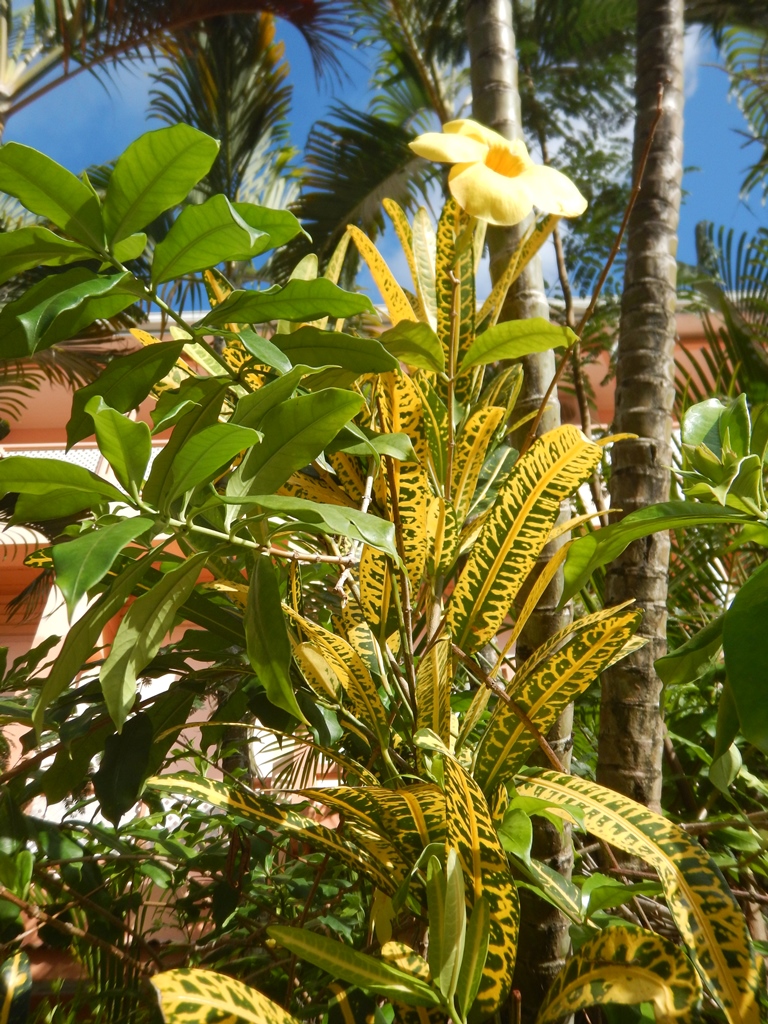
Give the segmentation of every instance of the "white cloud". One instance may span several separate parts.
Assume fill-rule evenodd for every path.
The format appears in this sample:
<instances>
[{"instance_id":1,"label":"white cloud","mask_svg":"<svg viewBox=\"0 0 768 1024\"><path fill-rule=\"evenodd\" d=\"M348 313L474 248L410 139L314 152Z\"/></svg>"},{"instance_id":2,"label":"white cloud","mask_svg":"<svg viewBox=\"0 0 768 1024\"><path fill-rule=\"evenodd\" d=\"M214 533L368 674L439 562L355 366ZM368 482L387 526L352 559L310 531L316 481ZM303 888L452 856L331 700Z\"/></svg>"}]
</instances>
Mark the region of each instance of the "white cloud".
<instances>
[{"instance_id":1,"label":"white cloud","mask_svg":"<svg viewBox=\"0 0 768 1024\"><path fill-rule=\"evenodd\" d=\"M706 42L702 28L698 26L692 26L685 31L683 56L684 66L683 74L684 80L684 95L686 100L690 99L696 92L699 82L699 69L706 50Z\"/></svg>"}]
</instances>

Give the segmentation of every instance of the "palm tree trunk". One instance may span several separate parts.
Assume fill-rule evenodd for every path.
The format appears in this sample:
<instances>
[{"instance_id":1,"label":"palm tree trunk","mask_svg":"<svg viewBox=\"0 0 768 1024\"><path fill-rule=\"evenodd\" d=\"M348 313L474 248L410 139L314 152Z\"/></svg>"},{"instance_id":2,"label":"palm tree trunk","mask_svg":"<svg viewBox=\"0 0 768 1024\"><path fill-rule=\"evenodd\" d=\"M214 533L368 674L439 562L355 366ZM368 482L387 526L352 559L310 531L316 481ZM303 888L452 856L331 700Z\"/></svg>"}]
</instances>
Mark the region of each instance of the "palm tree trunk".
<instances>
[{"instance_id":1,"label":"palm tree trunk","mask_svg":"<svg viewBox=\"0 0 768 1024\"><path fill-rule=\"evenodd\" d=\"M683 81L683 0L639 0L637 18L636 118L633 163L638 168L656 117L659 89L663 86L663 112L650 149L642 187L628 225L627 256L617 357L615 431L638 434L638 438L617 443L612 454L611 505L625 513L669 498L675 328L676 247L682 172ZM640 633L650 638L647 646L603 674L597 779L601 783L648 806L660 807L663 742L663 724L660 711L661 683L652 666L666 650L666 606L670 541L667 533L634 543L608 570L606 584L606 604L615 604L634 598L645 613Z\"/></svg>"},{"instance_id":2,"label":"palm tree trunk","mask_svg":"<svg viewBox=\"0 0 768 1024\"><path fill-rule=\"evenodd\" d=\"M522 136L514 30L510 0L467 0L467 22L474 114L475 119L510 139ZM521 992L523 1020L533 1021L547 989L563 966L569 946L568 922L559 912L530 893L521 890L522 920L514 987ZM543 597L516 645L518 663L567 623L570 610L556 610L562 589L562 578L557 576ZM531 262L510 291L500 320L549 316L539 257ZM552 351L523 358L524 380L522 393L514 413L518 417L539 408L556 368ZM562 835L544 820L535 818L533 854L563 874L570 875L573 857L569 832ZM489 228L487 235L491 259L491 275L494 280L503 272L527 225L514 228ZM566 766L570 759L572 709L563 714L547 738ZM560 424L560 406L553 394L538 428L541 433ZM550 545L542 554L541 565L551 558L555 548ZM520 443L529 427L522 428Z\"/></svg>"}]
</instances>

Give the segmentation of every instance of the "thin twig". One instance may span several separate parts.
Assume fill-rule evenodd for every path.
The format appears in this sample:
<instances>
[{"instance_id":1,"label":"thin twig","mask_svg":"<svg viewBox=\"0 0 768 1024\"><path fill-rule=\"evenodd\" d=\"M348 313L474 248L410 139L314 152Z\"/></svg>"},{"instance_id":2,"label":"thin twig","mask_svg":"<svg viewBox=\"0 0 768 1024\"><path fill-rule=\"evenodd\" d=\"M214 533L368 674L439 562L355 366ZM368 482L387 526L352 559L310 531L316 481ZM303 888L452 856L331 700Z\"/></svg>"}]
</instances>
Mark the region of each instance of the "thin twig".
<instances>
[{"instance_id":1,"label":"thin twig","mask_svg":"<svg viewBox=\"0 0 768 1024\"><path fill-rule=\"evenodd\" d=\"M614 261L619 252L629 219L640 193L647 162L658 125L663 115L663 105L664 87L660 84L658 89L657 108L639 163L630 198L610 254L598 280L588 307L575 329L575 333L580 337L586 325L592 317L599 297ZM550 398L561 377L568 358L568 351L563 356L549 385L520 452L523 456L535 439L537 430Z\"/></svg>"}]
</instances>

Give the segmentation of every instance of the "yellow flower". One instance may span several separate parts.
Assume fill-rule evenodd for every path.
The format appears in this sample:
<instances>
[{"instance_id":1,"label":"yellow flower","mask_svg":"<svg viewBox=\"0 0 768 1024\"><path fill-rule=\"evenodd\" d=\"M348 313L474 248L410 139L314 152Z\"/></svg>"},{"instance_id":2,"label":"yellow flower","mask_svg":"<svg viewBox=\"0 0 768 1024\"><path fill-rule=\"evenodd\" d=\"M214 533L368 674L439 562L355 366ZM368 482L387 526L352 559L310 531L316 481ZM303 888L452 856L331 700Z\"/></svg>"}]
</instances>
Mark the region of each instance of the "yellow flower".
<instances>
[{"instance_id":1,"label":"yellow flower","mask_svg":"<svg viewBox=\"0 0 768 1024\"><path fill-rule=\"evenodd\" d=\"M511 141L471 120L454 120L443 125L443 133L425 133L411 142L409 147L418 155L434 161L454 164L448 179L449 189L459 206L471 215L495 225L513 225L522 221L535 206L543 212L569 217L579 216L586 208L587 202L570 179L554 168L533 164L523 141Z\"/></svg>"}]
</instances>

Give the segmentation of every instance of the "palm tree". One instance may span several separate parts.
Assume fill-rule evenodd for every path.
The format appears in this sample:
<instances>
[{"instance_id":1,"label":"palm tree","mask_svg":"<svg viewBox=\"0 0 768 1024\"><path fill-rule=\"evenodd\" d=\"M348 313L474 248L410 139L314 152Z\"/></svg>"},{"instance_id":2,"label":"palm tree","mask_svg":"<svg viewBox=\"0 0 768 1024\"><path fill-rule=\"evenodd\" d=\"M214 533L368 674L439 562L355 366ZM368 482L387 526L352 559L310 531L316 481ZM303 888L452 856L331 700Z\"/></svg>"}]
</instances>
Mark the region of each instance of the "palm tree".
<instances>
[{"instance_id":1,"label":"palm tree","mask_svg":"<svg viewBox=\"0 0 768 1024\"><path fill-rule=\"evenodd\" d=\"M341 32L343 10L332 0L154 0L38 0L20 8L10 0L0 0L0 137L10 117L63 82L84 71L90 71L153 51L159 42L190 26L219 15L267 13L282 17L296 27L307 41L316 68L339 68L333 44Z\"/></svg>"},{"instance_id":2,"label":"palm tree","mask_svg":"<svg viewBox=\"0 0 768 1024\"><path fill-rule=\"evenodd\" d=\"M661 101L663 112L648 152L643 184L629 222L624 286L616 368L616 431L637 434L637 440L623 440L614 446L610 486L612 506L626 513L669 496L674 369L672 362L675 338L675 256L682 172L683 50L684 20L683 0L639 0L637 19L636 119L633 158L636 175L643 162ZM635 599L645 613L641 632L650 639L648 645L603 674L597 778L600 782L653 808L660 805L663 727L660 709L661 685L652 664L666 650L668 535L660 534L632 545L609 569L606 581L606 604Z\"/></svg>"}]
</instances>

